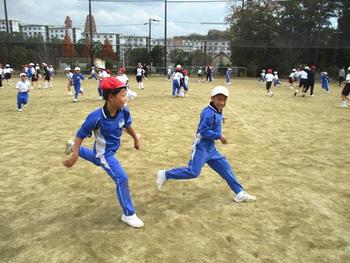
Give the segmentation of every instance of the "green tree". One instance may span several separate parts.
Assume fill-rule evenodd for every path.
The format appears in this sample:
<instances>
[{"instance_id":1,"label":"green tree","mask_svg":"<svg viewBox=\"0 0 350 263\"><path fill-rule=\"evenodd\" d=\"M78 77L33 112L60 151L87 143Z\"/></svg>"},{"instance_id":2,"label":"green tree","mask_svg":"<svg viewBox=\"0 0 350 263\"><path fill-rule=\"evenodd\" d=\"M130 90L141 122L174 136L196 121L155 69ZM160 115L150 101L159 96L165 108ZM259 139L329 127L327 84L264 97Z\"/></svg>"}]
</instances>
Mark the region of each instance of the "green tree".
<instances>
[{"instance_id":1,"label":"green tree","mask_svg":"<svg viewBox=\"0 0 350 263\"><path fill-rule=\"evenodd\" d=\"M227 19L230 24L230 33L232 53L232 60L237 61L242 66L247 66L251 67L254 63L259 71L261 67L270 66L276 68L288 70L297 63L318 63L322 57L330 55L320 48L329 47L334 47L334 37L332 33L336 29L332 28L331 18L336 17L338 11L341 6L339 1L317 0L291 0L289 1L274 1L254 2L250 1L244 8L232 6L232 13Z\"/></svg>"},{"instance_id":2,"label":"green tree","mask_svg":"<svg viewBox=\"0 0 350 263\"><path fill-rule=\"evenodd\" d=\"M189 56L189 54L183 50L181 49L175 49L171 51L169 55L171 62L176 65L179 64L183 66L187 64Z\"/></svg>"},{"instance_id":3,"label":"green tree","mask_svg":"<svg viewBox=\"0 0 350 263\"><path fill-rule=\"evenodd\" d=\"M15 45L11 50L12 54L11 53L12 57L11 65L16 68L18 68L22 65L28 63L28 53L27 49L23 46L19 45Z\"/></svg>"},{"instance_id":4,"label":"green tree","mask_svg":"<svg viewBox=\"0 0 350 263\"><path fill-rule=\"evenodd\" d=\"M202 66L205 64L206 60L207 62L211 60L210 59L209 56L205 54L205 53L200 50L196 50L192 52L191 52L189 56L189 61L190 65L195 66ZM204 57L206 56L207 58Z\"/></svg>"},{"instance_id":5,"label":"green tree","mask_svg":"<svg viewBox=\"0 0 350 263\"><path fill-rule=\"evenodd\" d=\"M153 47L150 53L150 58L153 65L154 66L158 67L163 66L164 49L165 48L159 45L157 45Z\"/></svg>"},{"instance_id":6,"label":"green tree","mask_svg":"<svg viewBox=\"0 0 350 263\"><path fill-rule=\"evenodd\" d=\"M149 59L148 54L148 49L146 48L135 48L130 50L128 50L126 56L127 54L128 65L137 65L137 63L143 63L141 64L148 63Z\"/></svg>"}]
</instances>

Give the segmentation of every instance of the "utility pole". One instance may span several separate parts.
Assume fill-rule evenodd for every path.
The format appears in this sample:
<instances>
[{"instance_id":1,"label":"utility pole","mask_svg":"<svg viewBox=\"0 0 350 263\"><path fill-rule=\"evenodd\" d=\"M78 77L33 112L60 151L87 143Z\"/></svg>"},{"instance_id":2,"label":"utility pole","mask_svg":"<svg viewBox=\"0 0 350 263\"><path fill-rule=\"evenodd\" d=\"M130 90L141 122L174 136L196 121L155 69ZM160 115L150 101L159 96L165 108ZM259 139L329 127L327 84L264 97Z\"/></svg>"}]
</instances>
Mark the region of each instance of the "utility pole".
<instances>
[{"instance_id":1,"label":"utility pole","mask_svg":"<svg viewBox=\"0 0 350 263\"><path fill-rule=\"evenodd\" d=\"M8 16L7 11L7 7L6 0L4 0L4 6L5 16L6 24L7 40L8 56L8 60L10 63L11 59L11 49L9 40L10 35Z\"/></svg>"},{"instance_id":2,"label":"utility pole","mask_svg":"<svg viewBox=\"0 0 350 263\"><path fill-rule=\"evenodd\" d=\"M165 22L164 27L164 73L166 76L167 72L167 0L165 0L165 19L164 24Z\"/></svg>"},{"instance_id":3,"label":"utility pole","mask_svg":"<svg viewBox=\"0 0 350 263\"><path fill-rule=\"evenodd\" d=\"M91 62L91 66L94 66L94 53L93 55L94 51L93 45L92 28L92 19L91 4L91 0L89 0L89 23L90 39L90 50L89 50Z\"/></svg>"}]
</instances>

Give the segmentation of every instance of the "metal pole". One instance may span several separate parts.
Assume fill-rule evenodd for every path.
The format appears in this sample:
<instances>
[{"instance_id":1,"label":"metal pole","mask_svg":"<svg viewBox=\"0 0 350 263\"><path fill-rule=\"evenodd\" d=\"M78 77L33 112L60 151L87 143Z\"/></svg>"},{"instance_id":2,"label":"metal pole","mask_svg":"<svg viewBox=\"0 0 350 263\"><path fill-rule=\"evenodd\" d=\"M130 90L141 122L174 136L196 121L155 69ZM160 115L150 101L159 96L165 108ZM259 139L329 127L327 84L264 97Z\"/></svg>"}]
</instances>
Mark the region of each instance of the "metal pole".
<instances>
[{"instance_id":1,"label":"metal pole","mask_svg":"<svg viewBox=\"0 0 350 263\"><path fill-rule=\"evenodd\" d=\"M93 51L94 53L93 45L92 28L92 19L91 4L91 0L89 0L89 23L90 39L90 52L91 66L95 65L94 64L94 56Z\"/></svg>"},{"instance_id":2,"label":"metal pole","mask_svg":"<svg viewBox=\"0 0 350 263\"><path fill-rule=\"evenodd\" d=\"M9 30L9 24L7 11L7 7L6 0L4 0L4 7L5 15L6 25L7 39L8 55L8 60L10 63L11 59L11 50L9 40L10 33Z\"/></svg>"},{"instance_id":3,"label":"metal pole","mask_svg":"<svg viewBox=\"0 0 350 263\"><path fill-rule=\"evenodd\" d=\"M164 73L166 76L167 72L167 0L165 0L165 21L164 28L165 26L164 31Z\"/></svg>"},{"instance_id":4,"label":"metal pole","mask_svg":"<svg viewBox=\"0 0 350 263\"><path fill-rule=\"evenodd\" d=\"M149 32L148 47L148 51L150 54L151 48L151 21L152 21L150 17L149 20Z\"/></svg>"}]
</instances>

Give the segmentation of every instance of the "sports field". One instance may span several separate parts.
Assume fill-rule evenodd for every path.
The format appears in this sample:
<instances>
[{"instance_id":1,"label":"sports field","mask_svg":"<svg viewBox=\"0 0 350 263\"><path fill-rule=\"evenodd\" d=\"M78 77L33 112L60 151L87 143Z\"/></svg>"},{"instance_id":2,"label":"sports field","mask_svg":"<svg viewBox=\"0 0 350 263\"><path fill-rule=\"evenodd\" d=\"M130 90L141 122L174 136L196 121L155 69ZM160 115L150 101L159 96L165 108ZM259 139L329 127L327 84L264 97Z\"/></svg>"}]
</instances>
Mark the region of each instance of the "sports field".
<instances>
[{"instance_id":1,"label":"sports field","mask_svg":"<svg viewBox=\"0 0 350 263\"><path fill-rule=\"evenodd\" d=\"M170 98L170 83L162 77L145 79L145 90L137 90L135 81L132 76L131 86L139 95L129 106L133 117L133 127L141 136L141 150L137 151L133 148L133 140L126 133L117 155L128 174L131 194L138 216L146 223L143 229L133 229L120 221L121 211L116 199L113 182L103 170L81 159L70 169L63 167L65 142L74 135L89 112L103 104L97 98L96 81L90 80L83 84L86 92L75 105L66 94L66 80L54 79L54 89L36 89L31 92L29 104L22 113L16 112L16 93L14 87L0 89L0 262L254 262L302 262L309 263L350 262L350 108L339 108L341 89L332 82L330 94L325 94L317 83L314 97L294 97L285 80L282 87L273 89L274 97L266 97L263 85L252 79L233 80L233 85L229 86L231 94L224 112L227 119L223 126L223 132L229 139L229 145L216 144L218 149L231 163L239 180L250 194L257 195L257 203L234 204L232 192L220 177L206 166L198 179L186 181L168 181L162 193L155 189L155 174L157 170L186 165L191 153L191 145L202 108L209 102L211 88L224 82L218 78L211 83L198 83L194 79L190 81L190 97L184 98ZM92 146L93 138L84 141L84 145Z\"/></svg>"}]
</instances>

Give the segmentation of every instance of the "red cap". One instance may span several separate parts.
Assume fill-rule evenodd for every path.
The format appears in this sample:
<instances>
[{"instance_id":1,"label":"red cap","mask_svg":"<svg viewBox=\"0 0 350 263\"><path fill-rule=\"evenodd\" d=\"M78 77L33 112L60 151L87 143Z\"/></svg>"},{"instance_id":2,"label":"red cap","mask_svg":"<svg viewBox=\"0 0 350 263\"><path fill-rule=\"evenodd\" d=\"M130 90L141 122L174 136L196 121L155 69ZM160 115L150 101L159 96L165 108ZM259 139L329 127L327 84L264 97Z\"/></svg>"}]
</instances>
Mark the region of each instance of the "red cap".
<instances>
[{"instance_id":1,"label":"red cap","mask_svg":"<svg viewBox=\"0 0 350 263\"><path fill-rule=\"evenodd\" d=\"M270 67L267 71L268 73L272 73L272 69Z\"/></svg>"},{"instance_id":2,"label":"red cap","mask_svg":"<svg viewBox=\"0 0 350 263\"><path fill-rule=\"evenodd\" d=\"M125 88L126 86L125 84L114 77L106 77L108 78L104 78L101 82L101 89L104 90L111 90Z\"/></svg>"},{"instance_id":3,"label":"red cap","mask_svg":"<svg viewBox=\"0 0 350 263\"><path fill-rule=\"evenodd\" d=\"M125 73L126 71L127 70L123 67L121 67L118 72L118 73L122 74L120 73Z\"/></svg>"},{"instance_id":4,"label":"red cap","mask_svg":"<svg viewBox=\"0 0 350 263\"><path fill-rule=\"evenodd\" d=\"M182 70L183 75L187 75L188 73L188 71L184 69L183 72Z\"/></svg>"}]
</instances>

